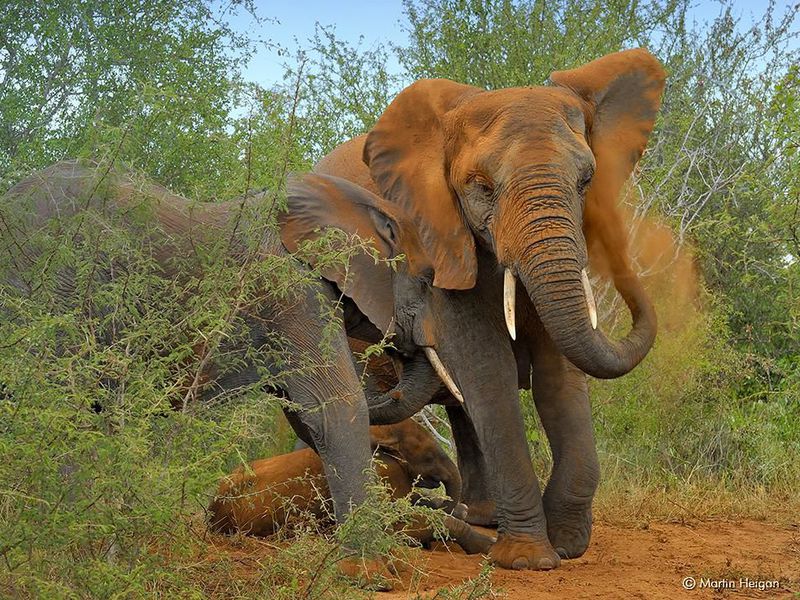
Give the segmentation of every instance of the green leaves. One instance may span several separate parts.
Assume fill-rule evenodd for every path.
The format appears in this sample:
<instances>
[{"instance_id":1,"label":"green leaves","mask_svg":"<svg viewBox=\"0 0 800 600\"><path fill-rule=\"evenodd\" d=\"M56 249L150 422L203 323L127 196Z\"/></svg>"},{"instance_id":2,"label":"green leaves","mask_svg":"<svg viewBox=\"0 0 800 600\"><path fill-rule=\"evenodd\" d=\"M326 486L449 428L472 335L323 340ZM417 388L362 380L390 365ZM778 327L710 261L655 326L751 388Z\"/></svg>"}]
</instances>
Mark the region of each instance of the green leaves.
<instances>
[{"instance_id":1,"label":"green leaves","mask_svg":"<svg viewBox=\"0 0 800 600\"><path fill-rule=\"evenodd\" d=\"M398 56L409 78L442 77L490 89L544 84L551 71L571 68L622 48L640 45L657 31L675 10L675 3L657 1L644 3L621 0L598 2L590 0L567 0L562 2L495 0L405 0L410 43L398 49Z\"/></svg>"},{"instance_id":2,"label":"green leaves","mask_svg":"<svg viewBox=\"0 0 800 600\"><path fill-rule=\"evenodd\" d=\"M191 197L223 190L224 178L219 177L238 161L238 148L228 140L229 113L237 101L238 57L247 51L248 42L213 17L211 10L203 0L166 1L162 0L88 0L76 3L60 1L43 3L12 2L5 6L0 22L3 32L0 42L0 120L7 125L0 130L0 186L3 190L26 173L60 159L80 155L98 159L109 156L140 168Z\"/></svg>"}]
</instances>

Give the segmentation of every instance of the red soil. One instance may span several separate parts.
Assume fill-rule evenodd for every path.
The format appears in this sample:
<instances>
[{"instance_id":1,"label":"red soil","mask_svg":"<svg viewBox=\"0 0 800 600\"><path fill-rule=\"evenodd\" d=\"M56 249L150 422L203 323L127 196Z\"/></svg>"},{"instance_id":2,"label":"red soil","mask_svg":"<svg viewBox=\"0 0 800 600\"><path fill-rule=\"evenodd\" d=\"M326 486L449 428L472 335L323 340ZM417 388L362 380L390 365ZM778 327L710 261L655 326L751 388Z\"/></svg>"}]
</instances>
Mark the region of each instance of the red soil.
<instances>
[{"instance_id":1,"label":"red soil","mask_svg":"<svg viewBox=\"0 0 800 600\"><path fill-rule=\"evenodd\" d=\"M784 526L752 521L732 522L703 522L691 525L652 523L645 528L631 529L596 523L590 548L582 558L562 562L561 568L548 572L495 570L492 575L493 588L503 597L512 599L633 598L650 599L701 598L800 598L800 523ZM482 559L440 550L426 553L427 563L420 566L430 574L411 589L377 594L379 600L419 596L432 597L441 587L459 583L479 574ZM683 580L693 576L697 587L691 591L684 588ZM716 591L704 578L713 581ZM778 581L777 587L768 588L774 581Z\"/></svg>"},{"instance_id":2,"label":"red soil","mask_svg":"<svg viewBox=\"0 0 800 600\"><path fill-rule=\"evenodd\" d=\"M562 562L561 568L549 572L513 571L496 568L491 575L492 588L497 597L515 600L600 598L617 599L689 599L800 598L800 520L786 525L751 520L699 521L688 524L653 522L643 527L626 527L599 522L594 525L591 546L582 558ZM482 556L465 556L457 546L441 546L431 551L411 550L413 566L401 566L392 591L374 593L376 600L395 600L403 598L476 598L472 583L481 571ZM232 561L242 583L256 580L278 546L268 541L233 539L211 534L206 556L201 562L209 566L220 560ZM446 596L438 591L462 585L461 593ZM696 589L685 589L683 580L694 577Z\"/></svg>"}]
</instances>

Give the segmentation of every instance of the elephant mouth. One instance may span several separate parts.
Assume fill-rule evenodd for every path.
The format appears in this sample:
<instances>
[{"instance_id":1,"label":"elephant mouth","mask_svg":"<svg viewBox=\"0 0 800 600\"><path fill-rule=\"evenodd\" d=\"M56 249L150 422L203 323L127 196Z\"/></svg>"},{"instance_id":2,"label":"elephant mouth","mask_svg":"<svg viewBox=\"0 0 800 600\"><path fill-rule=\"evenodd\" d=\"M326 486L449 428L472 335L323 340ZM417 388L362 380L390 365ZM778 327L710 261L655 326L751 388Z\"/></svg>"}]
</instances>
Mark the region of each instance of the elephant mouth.
<instances>
[{"instance_id":1,"label":"elephant mouth","mask_svg":"<svg viewBox=\"0 0 800 600\"><path fill-rule=\"evenodd\" d=\"M427 489L435 489L441 486L442 482L434 478L428 477L418 477L415 481L415 487Z\"/></svg>"}]
</instances>

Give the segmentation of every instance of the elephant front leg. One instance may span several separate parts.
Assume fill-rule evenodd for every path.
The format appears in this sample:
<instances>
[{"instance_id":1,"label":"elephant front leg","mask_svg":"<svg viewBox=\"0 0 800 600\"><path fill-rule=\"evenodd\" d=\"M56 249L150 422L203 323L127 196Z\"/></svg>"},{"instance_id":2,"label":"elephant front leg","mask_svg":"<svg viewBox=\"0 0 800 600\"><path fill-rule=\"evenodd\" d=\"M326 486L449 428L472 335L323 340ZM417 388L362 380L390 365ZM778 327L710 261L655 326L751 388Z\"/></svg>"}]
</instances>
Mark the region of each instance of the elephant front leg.
<instances>
[{"instance_id":1,"label":"elephant front leg","mask_svg":"<svg viewBox=\"0 0 800 600\"><path fill-rule=\"evenodd\" d=\"M452 433L456 448L458 465L462 480L462 501L468 508L466 522L474 525L489 526L497 526L496 506L492 497L488 473L484 456L472 422L462 406L453 406L447 405L445 409L451 426Z\"/></svg>"},{"instance_id":2,"label":"elephant front leg","mask_svg":"<svg viewBox=\"0 0 800 600\"><path fill-rule=\"evenodd\" d=\"M599 466L592 426L587 377L555 349L543 332L538 338L540 342L535 355L532 380L535 405L552 449L553 469L543 499L548 528L548 536L553 546L562 558L577 558L585 552L590 541L592 521L592 502L599 480Z\"/></svg>"},{"instance_id":3,"label":"elephant front leg","mask_svg":"<svg viewBox=\"0 0 800 600\"><path fill-rule=\"evenodd\" d=\"M335 303L335 293L326 285L306 291L305 295L281 312L278 317L269 317L273 330L279 333L286 348L286 368L284 374L278 374L280 385L288 394L293 409L285 411L293 428L301 439L316 450L322 461L334 506L337 522L343 522L354 507L365 500L371 456L367 404L359 379L355 371L344 331L326 331L327 323L325 315L331 310L324 302Z\"/></svg>"},{"instance_id":4,"label":"elephant front leg","mask_svg":"<svg viewBox=\"0 0 800 600\"><path fill-rule=\"evenodd\" d=\"M547 525L538 481L532 467L519 403L516 369L507 367L515 363L508 342L497 331L485 329L481 332L479 320L476 326L452 344L443 340L441 347L441 357L447 367L453 371L457 383L464 397L466 410L473 424L479 447L482 449L493 497L495 501L498 524L498 539L489 552L491 560L504 568L545 570L557 567L560 563L560 558L551 545L547 534Z\"/></svg>"},{"instance_id":5,"label":"elephant front leg","mask_svg":"<svg viewBox=\"0 0 800 600\"><path fill-rule=\"evenodd\" d=\"M478 387L475 395L467 394L465 400L468 412L472 418L480 445L484 450L487 471L490 475L498 523L498 539L490 551L490 560L505 568L548 570L560 565L560 558L551 545L547 532L547 524L538 480L533 470L520 411L515 376L509 381L510 388L501 395L483 392Z\"/></svg>"},{"instance_id":6,"label":"elephant front leg","mask_svg":"<svg viewBox=\"0 0 800 600\"><path fill-rule=\"evenodd\" d=\"M445 292L434 288L430 299L431 313L437 316L425 329L440 360L464 398L464 408L473 425L478 447L482 451L498 522L498 537L490 552L490 560L504 568L545 570L557 567L561 560L550 543L539 483L532 466L519 399L516 361L502 315L502 285L484 285L480 276L478 286L469 292ZM485 274L492 279L498 274L493 262Z\"/></svg>"}]
</instances>

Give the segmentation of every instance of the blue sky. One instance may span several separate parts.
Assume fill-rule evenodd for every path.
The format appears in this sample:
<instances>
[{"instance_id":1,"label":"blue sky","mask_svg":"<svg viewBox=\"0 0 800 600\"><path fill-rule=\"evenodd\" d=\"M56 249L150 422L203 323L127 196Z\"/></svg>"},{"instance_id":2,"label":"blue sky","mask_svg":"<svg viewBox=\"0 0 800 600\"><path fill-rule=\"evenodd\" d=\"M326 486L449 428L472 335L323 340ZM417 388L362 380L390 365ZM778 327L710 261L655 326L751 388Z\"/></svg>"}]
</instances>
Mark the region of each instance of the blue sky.
<instances>
[{"instance_id":1,"label":"blue sky","mask_svg":"<svg viewBox=\"0 0 800 600\"><path fill-rule=\"evenodd\" d=\"M401 0L376 0L361 2L350 0L289 0L278 3L262 0L254 0L257 14L265 20L258 24L248 13L240 14L229 21L236 30L274 43L291 51L297 47L296 40L303 46L308 38L313 36L316 22L326 26L334 26L338 38L346 41L353 45L358 43L359 37L363 36L365 46L392 41L398 43L406 39L402 29L403 9ZM283 70L282 64L287 58L279 56L277 51L262 44L244 74L247 79L268 87L283 80Z\"/></svg>"},{"instance_id":2,"label":"blue sky","mask_svg":"<svg viewBox=\"0 0 800 600\"><path fill-rule=\"evenodd\" d=\"M265 0L254 0L257 13L263 20L259 23L246 13L237 15L230 20L231 25L237 30L256 38L270 41L292 52L297 46L295 39L302 45L313 35L316 22L326 26L334 26L338 38L355 45L361 35L366 46L387 42L404 43L406 38L402 24L404 20L402 0L375 0L358 2L353 0L289 0L278 3ZM281 57L276 49L260 43L257 53L244 73L246 78L268 87L282 82L285 57ZM700 23L711 20L720 13L720 3L713 0L696 0L689 12L690 18ZM770 0L737 0L734 4L736 14L748 23L753 15L762 16ZM790 0L776 0L776 13L780 15L789 4Z\"/></svg>"}]
</instances>

